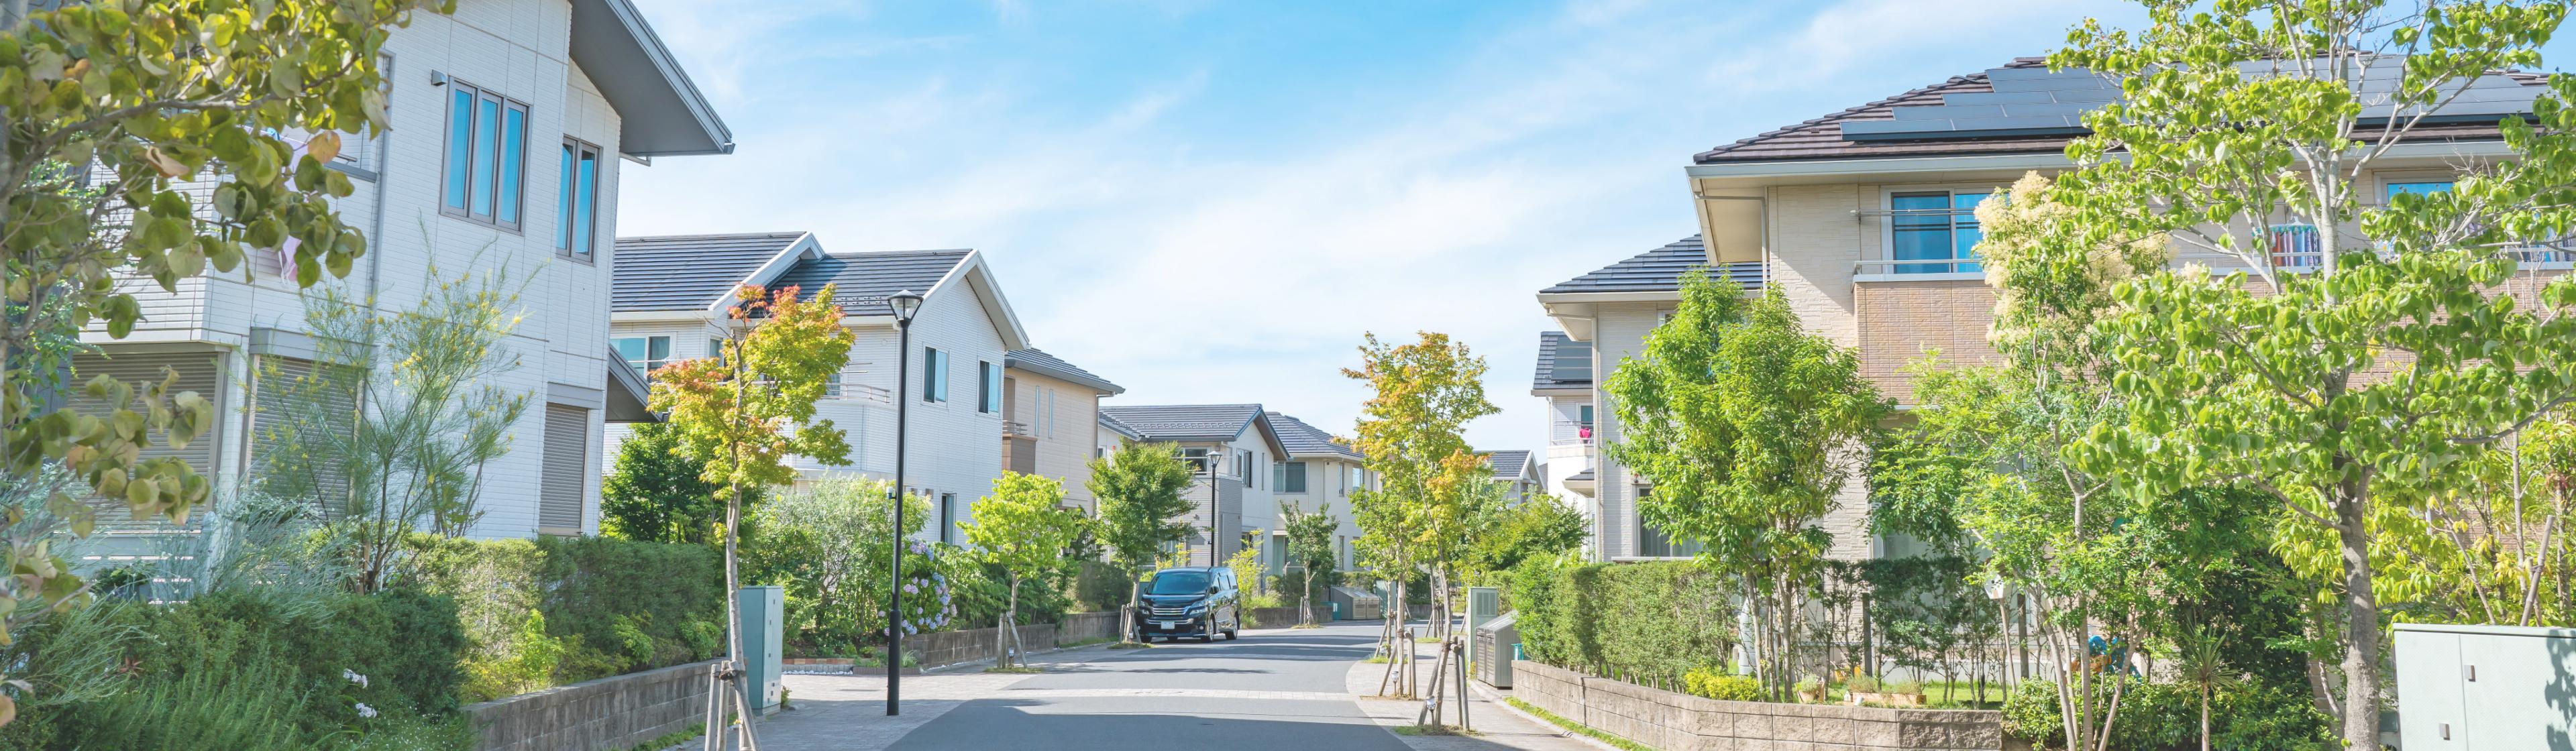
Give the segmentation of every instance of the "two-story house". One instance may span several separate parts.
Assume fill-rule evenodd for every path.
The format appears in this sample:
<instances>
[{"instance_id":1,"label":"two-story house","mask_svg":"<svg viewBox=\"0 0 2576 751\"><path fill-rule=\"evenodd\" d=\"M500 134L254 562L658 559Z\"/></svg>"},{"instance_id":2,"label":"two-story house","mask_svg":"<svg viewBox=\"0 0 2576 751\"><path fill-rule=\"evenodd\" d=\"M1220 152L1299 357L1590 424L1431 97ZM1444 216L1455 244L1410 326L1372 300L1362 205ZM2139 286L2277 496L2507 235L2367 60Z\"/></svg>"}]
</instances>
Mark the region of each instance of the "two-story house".
<instances>
[{"instance_id":1,"label":"two-story house","mask_svg":"<svg viewBox=\"0 0 2576 751\"><path fill-rule=\"evenodd\" d=\"M1053 477L1063 484L1066 502L1091 514L1097 507L1089 488L1090 460L1099 454L1100 399L1124 393L1124 388L1039 349L1025 348L1004 355L1003 464L1007 471Z\"/></svg>"},{"instance_id":2,"label":"two-story house","mask_svg":"<svg viewBox=\"0 0 2576 751\"><path fill-rule=\"evenodd\" d=\"M519 363L487 384L530 399L525 415L507 431L510 450L481 472L480 517L468 533L485 538L595 532L603 423L647 419L638 382L626 378L609 345L610 277L622 263L607 240L616 225L621 171L659 157L729 153L734 146L728 130L629 0L459 0L452 14L419 13L407 26L385 30L389 129L348 145L331 166L352 177L355 193L334 203L345 221L367 233L370 250L345 277L321 282L386 314L410 310L436 284L500 275L517 286L520 320L494 359ZM224 417L189 448L154 452L183 459L225 493L249 486L273 448L283 380L265 375L309 372L319 353L300 290L278 252L256 252L241 269L187 278L171 294L146 281L134 286L146 315L130 336L83 335L98 351L75 360L77 375L156 379L165 366L179 372L182 388L207 395ZM120 533L139 545L150 531L120 511L99 516L113 552Z\"/></svg>"},{"instance_id":3,"label":"two-story house","mask_svg":"<svg viewBox=\"0 0 2576 751\"><path fill-rule=\"evenodd\" d=\"M1270 482L1271 462L1289 454L1277 429L1259 404L1102 406L1103 425L1116 424L1134 432L1133 441L1174 444L1196 475L1185 496L1194 506L1184 518L1193 530L1183 542L1186 552L1184 565L1204 566L1219 563L1243 549L1247 537L1280 528Z\"/></svg>"},{"instance_id":4,"label":"two-story house","mask_svg":"<svg viewBox=\"0 0 2576 751\"><path fill-rule=\"evenodd\" d=\"M849 471L890 480L895 464L896 399L908 400L905 489L930 500L934 515L922 538L962 543L961 525L1002 472L1007 356L1028 346L1027 337L982 254L972 250L828 252L810 232L620 238L616 244L625 262L616 273L612 322L614 345L630 372L644 374L675 359L713 356L727 329L739 286L751 285L778 292L793 286L807 300L830 284L856 338L843 371L815 412L844 431L851 450L848 464L827 466L799 458L797 466L808 478ZM911 356L907 373L898 373L898 331L887 297L905 289L925 296L910 326ZM623 432L612 432L610 454Z\"/></svg>"},{"instance_id":5,"label":"two-story house","mask_svg":"<svg viewBox=\"0 0 2576 751\"><path fill-rule=\"evenodd\" d=\"M1353 567L1352 546L1361 534L1351 500L1352 492L1373 487L1374 478L1365 467L1365 456L1347 443L1299 419L1271 411L1266 415L1278 433L1285 451L1271 466L1273 508L1283 510L1292 504L1303 513L1325 513L1338 521L1334 544L1337 569L1347 571ZM1268 528L1270 532L1263 559L1269 572L1275 575L1289 570L1285 513L1273 512L1278 523Z\"/></svg>"},{"instance_id":6,"label":"two-story house","mask_svg":"<svg viewBox=\"0 0 2576 751\"><path fill-rule=\"evenodd\" d=\"M1973 209L2025 173L2053 174L2073 168L2062 150L2083 133L2080 114L2121 96L2117 81L2082 70L2052 72L2037 58L2026 58L1700 152L1686 168L1702 233L1543 290L1538 298L1572 341L1591 343L1592 370L1602 372L1639 353L1644 333L1677 305L1676 280L1686 269L1700 265L1752 292L1775 288L1787 298L1809 330L1858 351L1862 372L1902 409L1911 407L1912 391L1901 369L1935 349L1947 363L1987 362L1995 355L1987 342L1995 298L1973 253L1981 234ZM2493 123L2500 117L2527 112L2544 82L2540 76L2496 71L2474 81L2457 114L2425 124L2380 156L2363 193L2374 204L2394 194L2446 190L2462 165L2513 157ZM1612 560L1686 555L1687 546L1669 541L1636 517L1635 499L1653 490L1612 461L1597 466L1595 558ZM1831 554L1842 559L1905 553L1906 541L1873 539L1865 530L1867 479L1855 473L1822 526L1836 538ZM2322 231L2287 218L2265 230L2277 240L2273 266L2294 274L2321 261L2298 241ZM2565 251L2541 249L2524 254L2529 283L2546 283L2570 267ZM2218 274L2244 270L2232 258L2184 252L2173 262L2205 264ZM1596 427L1598 441L1618 441L1617 420L1602 419ZM1614 412L1595 388L1592 402L1604 416Z\"/></svg>"},{"instance_id":7,"label":"two-story house","mask_svg":"<svg viewBox=\"0 0 2576 751\"><path fill-rule=\"evenodd\" d=\"M1515 504L1542 492L1545 486L1544 468L1529 450L1496 450L1482 454L1488 470L1493 473L1495 482L1503 487L1506 495Z\"/></svg>"}]
</instances>

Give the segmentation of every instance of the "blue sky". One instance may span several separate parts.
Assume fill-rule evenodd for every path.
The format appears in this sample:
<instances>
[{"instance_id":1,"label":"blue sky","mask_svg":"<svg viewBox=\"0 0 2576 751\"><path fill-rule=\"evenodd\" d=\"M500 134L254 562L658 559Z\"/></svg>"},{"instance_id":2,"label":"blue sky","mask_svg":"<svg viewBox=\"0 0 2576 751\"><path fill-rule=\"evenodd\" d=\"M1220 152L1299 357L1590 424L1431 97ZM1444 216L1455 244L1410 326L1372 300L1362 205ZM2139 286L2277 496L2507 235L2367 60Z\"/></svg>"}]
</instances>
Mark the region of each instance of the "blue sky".
<instances>
[{"instance_id":1,"label":"blue sky","mask_svg":"<svg viewBox=\"0 0 2576 751\"><path fill-rule=\"evenodd\" d=\"M829 250L983 249L1036 345L1129 388L1115 403L1257 402L1347 435L1365 390L1340 376L1365 332L1409 340L1417 329L1449 332L1489 360L1488 397L1504 411L1470 426L1478 448L1541 448L1544 405L1527 394L1537 331L1553 328L1532 297L1539 288L1696 232L1682 169L1695 151L2054 48L2085 15L2134 27L2136 10L2109 2L1981 0L1228 3L1181 0L1085 3L636 0L737 135L736 155L669 159L624 173L621 235L811 229Z\"/></svg>"}]
</instances>

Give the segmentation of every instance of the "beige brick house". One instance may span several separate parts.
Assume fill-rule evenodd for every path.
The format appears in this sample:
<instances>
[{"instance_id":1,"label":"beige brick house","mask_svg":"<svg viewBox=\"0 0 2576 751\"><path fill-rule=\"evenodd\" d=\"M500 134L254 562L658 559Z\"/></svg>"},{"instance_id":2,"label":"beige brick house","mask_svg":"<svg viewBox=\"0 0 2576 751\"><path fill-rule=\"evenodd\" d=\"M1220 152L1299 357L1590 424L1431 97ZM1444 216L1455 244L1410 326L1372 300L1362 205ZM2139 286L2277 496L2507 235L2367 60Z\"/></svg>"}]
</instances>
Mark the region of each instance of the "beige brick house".
<instances>
[{"instance_id":1,"label":"beige brick house","mask_svg":"<svg viewBox=\"0 0 2576 751\"><path fill-rule=\"evenodd\" d=\"M1636 499L1652 489L1612 461L1594 459L1593 443L1618 441L1619 429L1592 378L1640 352L1643 335L1677 305L1677 278L1700 265L1752 292L1781 290L1811 330L1860 351L1863 373L1904 410L1913 398L1900 369L1936 349L1949 362L1982 362L1994 356L1986 342L1995 297L1972 253L1980 234L1973 207L2026 173L2068 170L2063 147L2084 133L2079 114L2118 97L2117 82L2083 71L2049 72L2037 58L2025 58L1700 152L1686 168L1701 233L1540 290L1539 302L1564 330L1543 335L1540 368L1532 393L1552 401L1551 490L1590 495L1595 521L1593 556L1602 561L1689 555L1689 545L1667 540L1636 517ZM2493 73L2474 82L2456 117L2421 126L2378 161L2367 196L2446 189L2461 166L2510 156L2492 123L2499 117L2527 111L2542 79L2520 73ZM1849 559L1903 552L1866 533L1867 483L1856 476L1823 526L1836 537L1832 555ZM2273 266L2292 272L2315 261L2296 252L2295 235L2319 231L2286 219L2268 229L2290 252L2275 255ZM2527 283L2544 283L2569 268L2567 251L2538 248L2526 254ZM2176 263L2202 263L2221 273L2244 268L2232 259L2181 254ZM1559 467L1557 462L1578 457L1589 464Z\"/></svg>"}]
</instances>

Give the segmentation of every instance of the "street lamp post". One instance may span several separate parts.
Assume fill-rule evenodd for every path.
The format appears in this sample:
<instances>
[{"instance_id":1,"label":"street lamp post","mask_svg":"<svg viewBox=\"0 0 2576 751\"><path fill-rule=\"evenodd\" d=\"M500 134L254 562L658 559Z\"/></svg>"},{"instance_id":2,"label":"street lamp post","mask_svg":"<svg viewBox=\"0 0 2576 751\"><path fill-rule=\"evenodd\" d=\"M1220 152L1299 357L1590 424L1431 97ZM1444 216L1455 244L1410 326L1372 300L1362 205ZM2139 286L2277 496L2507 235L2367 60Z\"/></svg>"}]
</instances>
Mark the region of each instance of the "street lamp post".
<instances>
[{"instance_id":1,"label":"street lamp post","mask_svg":"<svg viewBox=\"0 0 2576 751\"><path fill-rule=\"evenodd\" d=\"M905 468L909 388L906 383L908 377L909 327L923 299L922 295L904 289L886 298L898 327L898 368L893 393L897 405L896 452L891 504L893 517L888 608L886 666L886 715L899 715L902 632L904 621L900 603L902 579L901 562L907 547L904 520L904 507L906 503Z\"/></svg>"},{"instance_id":2,"label":"street lamp post","mask_svg":"<svg viewBox=\"0 0 2576 751\"><path fill-rule=\"evenodd\" d=\"M1223 448L1211 448L1207 456L1205 464L1210 492L1210 568L1212 569L1221 564L1221 546L1217 535L1219 522L1218 457ZM1214 612L1211 608L1209 618L1214 619Z\"/></svg>"}]
</instances>

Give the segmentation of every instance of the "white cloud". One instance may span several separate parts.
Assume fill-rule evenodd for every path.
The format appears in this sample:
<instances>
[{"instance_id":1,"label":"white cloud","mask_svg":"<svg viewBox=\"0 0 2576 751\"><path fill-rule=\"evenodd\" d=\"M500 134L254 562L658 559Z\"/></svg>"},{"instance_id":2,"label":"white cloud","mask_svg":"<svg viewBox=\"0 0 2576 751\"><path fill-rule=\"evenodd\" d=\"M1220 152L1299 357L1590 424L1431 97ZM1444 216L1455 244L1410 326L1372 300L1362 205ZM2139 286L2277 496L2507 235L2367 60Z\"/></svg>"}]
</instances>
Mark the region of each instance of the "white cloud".
<instances>
[{"instance_id":1,"label":"white cloud","mask_svg":"<svg viewBox=\"0 0 2576 751\"><path fill-rule=\"evenodd\" d=\"M1389 80L1424 81L1411 90L1383 91L1373 79L1347 80L1356 101L1403 102L1362 112L1346 101L1275 98L1233 87L1228 71L1180 66L1121 94L1071 108L1009 73L974 79L953 68L900 84L785 68L846 50L772 53L779 33L869 17L855 4L751 14L698 10L676 0L646 2L665 39L717 97L742 146L733 157L675 159L626 173L622 234L812 228L831 249L985 248L1037 345L1129 387L1124 404L1252 400L1346 433L1364 393L1341 376L1365 330L1404 340L1417 330L1447 331L1490 359L1489 398L1507 410L1470 428L1478 446L1538 448L1545 436L1543 406L1526 392L1537 331L1552 327L1531 296L1539 288L1696 231L1679 167L1698 149L1859 102L1782 104L1745 95L1742 71L1766 71L1771 89L1871 89L1868 99L2040 50L2020 40L2053 38L2075 14L1937 1L1931 11L1879 0L1824 5L1784 25L1764 14L1697 3L1588 3L1502 30L1431 70L1387 71ZM909 42L852 42L879 61L974 46L975 40L929 37ZM1257 140L1187 124L1247 117L1245 108L1271 120ZM1957 69L1916 69L1918 60L1976 59ZM997 12L1030 24L1028 10L997 2ZM2023 24L2007 32L1976 32L1991 23Z\"/></svg>"}]
</instances>

